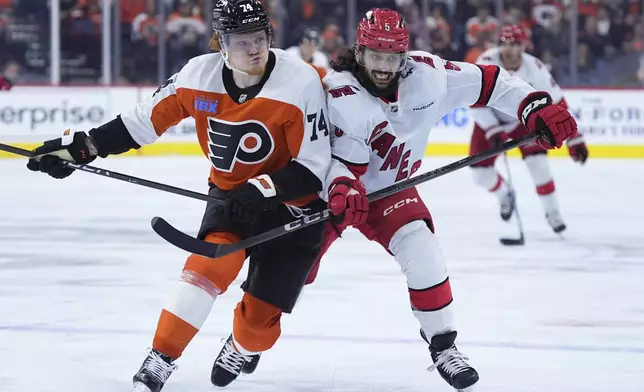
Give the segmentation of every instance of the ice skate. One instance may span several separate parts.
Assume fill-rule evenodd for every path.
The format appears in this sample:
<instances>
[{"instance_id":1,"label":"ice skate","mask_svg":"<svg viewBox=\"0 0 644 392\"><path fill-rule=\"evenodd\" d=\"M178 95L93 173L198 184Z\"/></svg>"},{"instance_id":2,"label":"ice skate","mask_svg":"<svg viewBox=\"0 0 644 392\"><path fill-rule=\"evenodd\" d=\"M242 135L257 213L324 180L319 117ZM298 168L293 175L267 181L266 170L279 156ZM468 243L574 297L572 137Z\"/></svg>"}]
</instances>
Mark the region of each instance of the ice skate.
<instances>
[{"instance_id":1,"label":"ice skate","mask_svg":"<svg viewBox=\"0 0 644 392\"><path fill-rule=\"evenodd\" d=\"M516 199L514 190L509 189L500 201L500 213L502 220L507 221L509 220L514 212L516 203Z\"/></svg>"},{"instance_id":2,"label":"ice skate","mask_svg":"<svg viewBox=\"0 0 644 392\"><path fill-rule=\"evenodd\" d=\"M173 371L177 369L177 365L167 356L154 349L149 349L148 355L141 366L138 372L134 375L133 380L134 385L133 392L159 392Z\"/></svg>"},{"instance_id":3,"label":"ice skate","mask_svg":"<svg viewBox=\"0 0 644 392\"><path fill-rule=\"evenodd\" d=\"M242 373L247 374L252 374L256 369L258 365L261 355L261 354L250 356L251 360L247 361L243 364L242 369Z\"/></svg>"},{"instance_id":4,"label":"ice skate","mask_svg":"<svg viewBox=\"0 0 644 392\"><path fill-rule=\"evenodd\" d=\"M559 234L565 230L566 226L561 215L558 210L554 210L546 213L546 218L548 223L552 228L554 232Z\"/></svg>"},{"instance_id":5,"label":"ice skate","mask_svg":"<svg viewBox=\"0 0 644 392\"><path fill-rule=\"evenodd\" d=\"M454 343L457 335L456 331L434 336L429 340L421 329L421 335L425 341L429 343L429 350L434 364L427 369L430 371L437 370L442 378L451 386L459 392L474 392L474 385L479 381L479 376L475 369L470 366L466 361L468 359L465 355L458 351Z\"/></svg>"},{"instance_id":6,"label":"ice skate","mask_svg":"<svg viewBox=\"0 0 644 392\"><path fill-rule=\"evenodd\" d=\"M244 373L250 374L254 371L258 363L260 354L250 356L239 353L234 346L231 334L226 341L213 366L211 373L211 381L213 385L220 387L225 387L235 380L246 366Z\"/></svg>"}]
</instances>

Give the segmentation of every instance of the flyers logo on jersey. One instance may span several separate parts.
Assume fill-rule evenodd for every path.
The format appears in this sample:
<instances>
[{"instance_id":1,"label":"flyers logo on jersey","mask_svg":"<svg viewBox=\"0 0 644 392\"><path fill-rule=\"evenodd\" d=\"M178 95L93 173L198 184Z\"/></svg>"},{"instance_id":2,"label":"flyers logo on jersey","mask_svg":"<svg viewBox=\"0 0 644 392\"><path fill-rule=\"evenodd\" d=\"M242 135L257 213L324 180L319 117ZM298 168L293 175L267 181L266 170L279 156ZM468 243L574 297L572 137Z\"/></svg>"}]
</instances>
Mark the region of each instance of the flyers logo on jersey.
<instances>
[{"instance_id":1,"label":"flyers logo on jersey","mask_svg":"<svg viewBox=\"0 0 644 392\"><path fill-rule=\"evenodd\" d=\"M209 128L208 133L209 141L210 159L214 167L219 170L225 172L232 172L237 162L250 165L259 163L267 159L274 150L274 142L270 133L264 124L256 120L249 120L238 122L232 122L210 117L208 118Z\"/></svg>"}]
</instances>

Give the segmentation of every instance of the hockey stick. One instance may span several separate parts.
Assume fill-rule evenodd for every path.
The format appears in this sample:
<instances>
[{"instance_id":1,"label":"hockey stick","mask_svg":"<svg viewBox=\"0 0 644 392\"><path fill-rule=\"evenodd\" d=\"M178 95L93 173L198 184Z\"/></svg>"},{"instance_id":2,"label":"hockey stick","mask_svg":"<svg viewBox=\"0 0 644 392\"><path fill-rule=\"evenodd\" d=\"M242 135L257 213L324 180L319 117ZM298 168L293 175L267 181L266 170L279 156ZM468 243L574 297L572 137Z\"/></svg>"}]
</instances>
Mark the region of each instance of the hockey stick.
<instances>
[{"instance_id":1,"label":"hockey stick","mask_svg":"<svg viewBox=\"0 0 644 392\"><path fill-rule=\"evenodd\" d=\"M74 163L69 161L63 160L64 165L71 168L106 177L167 192L200 200L213 202L222 204L226 201L215 198L208 195L168 185L116 172L87 165ZM0 150L14 154L30 158L34 157L31 151L16 147L0 143Z\"/></svg>"},{"instance_id":2,"label":"hockey stick","mask_svg":"<svg viewBox=\"0 0 644 392\"><path fill-rule=\"evenodd\" d=\"M516 198L515 187L514 189L511 173L509 162L507 157L507 153L503 152L503 156L506 168L508 180L508 185L513 195L514 210L513 213L516 214L518 228L519 228L520 237L518 239L510 238L500 238L501 244L506 245L524 245L525 241L523 227L519 212L517 203Z\"/></svg>"},{"instance_id":3,"label":"hockey stick","mask_svg":"<svg viewBox=\"0 0 644 392\"><path fill-rule=\"evenodd\" d=\"M330 216L330 210L326 210L295 220L287 224L249 238L230 244L217 244L203 241L188 235L175 228L162 218L154 217L151 222L153 230L160 236L168 242L179 248L189 252L211 258L221 257L259 244L299 229L327 220ZM504 152L531 142L539 138L540 134L532 133L499 146L465 158L394 185L384 188L369 195L370 202L379 200L401 191L418 185L479 162Z\"/></svg>"}]
</instances>

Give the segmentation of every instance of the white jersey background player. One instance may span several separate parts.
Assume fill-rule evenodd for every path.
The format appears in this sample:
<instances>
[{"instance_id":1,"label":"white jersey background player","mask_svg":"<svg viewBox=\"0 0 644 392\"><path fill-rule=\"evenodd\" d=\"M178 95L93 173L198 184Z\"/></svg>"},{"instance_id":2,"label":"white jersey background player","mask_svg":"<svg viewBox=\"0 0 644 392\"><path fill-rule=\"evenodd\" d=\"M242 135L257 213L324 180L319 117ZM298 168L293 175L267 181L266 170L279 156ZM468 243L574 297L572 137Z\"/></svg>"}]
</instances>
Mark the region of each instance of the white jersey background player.
<instances>
[{"instance_id":1,"label":"white jersey background player","mask_svg":"<svg viewBox=\"0 0 644 392\"><path fill-rule=\"evenodd\" d=\"M334 215L345 207L346 187L358 188L361 179L370 193L407 179L421 167L430 129L442 116L459 107L489 105L510 116L520 116L527 129L542 134L541 143L547 148L560 147L565 139L577 134L577 124L566 109L554 104L546 91L536 91L525 82L510 75L498 66L450 62L423 51L408 52L409 33L400 14L386 9L369 10L358 26L356 46L340 52L331 72L323 79L327 93L328 117L332 126L331 139L335 176L342 168L344 173L334 179L329 188L329 203ZM435 235L432 217L416 189L412 188L370 204L366 222L355 226L368 238L381 244L397 261L406 277L412 310L421 325L421 334L428 343L434 366L450 385L459 390L470 389L478 380L478 374L465 360L454 344L457 334L452 312L452 293L446 267ZM345 227L328 224L323 248L327 249ZM319 263L309 277L309 283L314 280Z\"/></svg>"},{"instance_id":2,"label":"white jersey background player","mask_svg":"<svg viewBox=\"0 0 644 392\"><path fill-rule=\"evenodd\" d=\"M298 46L293 46L287 49L286 52L314 65L315 66L327 71L329 70L329 61L326 55L319 50L318 50L320 43L320 35L318 31L314 29L307 29L303 35Z\"/></svg>"},{"instance_id":3,"label":"white jersey background player","mask_svg":"<svg viewBox=\"0 0 644 392\"><path fill-rule=\"evenodd\" d=\"M477 61L478 64L496 65L504 68L510 73L524 80L536 89L547 91L555 102L567 109L567 105L562 91L546 67L535 57L524 52L525 35L519 26L505 26L502 30L500 46L484 52ZM470 156L506 141L510 138L518 138L527 132L524 125L513 116L509 116L493 108L476 108L471 111L475 123L470 146ZM521 146L520 151L532 177L549 224L556 233L565 230L566 226L560 213L555 191L555 183L547 159L547 150L535 143ZM494 166L496 156L472 166L474 179L477 184L496 195L500 204L501 218L509 221L515 208L515 194ZM588 151L581 134L566 141L569 152L574 161L584 164L588 156Z\"/></svg>"}]
</instances>

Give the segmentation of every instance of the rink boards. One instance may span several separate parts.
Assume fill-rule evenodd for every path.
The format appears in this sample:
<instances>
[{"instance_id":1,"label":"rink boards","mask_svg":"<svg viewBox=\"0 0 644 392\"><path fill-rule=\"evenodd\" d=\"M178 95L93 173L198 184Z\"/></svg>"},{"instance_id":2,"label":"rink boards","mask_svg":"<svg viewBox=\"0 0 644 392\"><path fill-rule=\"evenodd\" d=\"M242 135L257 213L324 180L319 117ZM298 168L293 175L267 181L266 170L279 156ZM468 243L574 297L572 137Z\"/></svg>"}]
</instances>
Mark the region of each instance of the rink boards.
<instances>
[{"instance_id":1,"label":"rink boards","mask_svg":"<svg viewBox=\"0 0 644 392\"><path fill-rule=\"evenodd\" d=\"M0 93L0 142L10 143L25 148L33 148L41 141L57 136L66 128L88 130L110 120L120 112L129 110L141 99L155 91L152 87L89 87L16 87L10 92ZM593 157L620 158L644 158L644 90L618 89L565 89L566 99L585 136ZM446 115L434 126L426 152L428 156L461 156L467 153L473 122L467 108L459 108ZM193 119L189 118L170 129L154 144L128 154L133 155L157 156L162 155L200 155L201 151L196 141ZM553 152L552 156L568 156L566 148ZM0 157L8 157L8 154L0 152Z\"/></svg>"}]
</instances>

